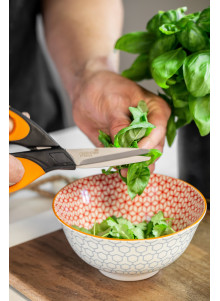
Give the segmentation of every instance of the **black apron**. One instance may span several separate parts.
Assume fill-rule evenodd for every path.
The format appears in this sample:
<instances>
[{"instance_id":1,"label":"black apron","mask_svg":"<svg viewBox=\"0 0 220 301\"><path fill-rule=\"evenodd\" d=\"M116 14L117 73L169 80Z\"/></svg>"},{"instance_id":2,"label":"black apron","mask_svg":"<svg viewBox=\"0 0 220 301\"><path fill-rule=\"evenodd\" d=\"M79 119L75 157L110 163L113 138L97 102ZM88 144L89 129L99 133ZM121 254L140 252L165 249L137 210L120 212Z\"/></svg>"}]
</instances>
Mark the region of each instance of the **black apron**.
<instances>
[{"instance_id":1,"label":"black apron","mask_svg":"<svg viewBox=\"0 0 220 301\"><path fill-rule=\"evenodd\" d=\"M46 62L36 36L36 23L37 15L41 13L41 1L37 0L10 0L9 9L10 14L9 18L9 41L10 43L9 48L10 52L9 57L9 85L10 89L9 94L9 104L16 109L29 112L32 120L36 122L47 131L53 131L66 127L64 118L63 117L63 105L54 85Z\"/></svg>"}]
</instances>

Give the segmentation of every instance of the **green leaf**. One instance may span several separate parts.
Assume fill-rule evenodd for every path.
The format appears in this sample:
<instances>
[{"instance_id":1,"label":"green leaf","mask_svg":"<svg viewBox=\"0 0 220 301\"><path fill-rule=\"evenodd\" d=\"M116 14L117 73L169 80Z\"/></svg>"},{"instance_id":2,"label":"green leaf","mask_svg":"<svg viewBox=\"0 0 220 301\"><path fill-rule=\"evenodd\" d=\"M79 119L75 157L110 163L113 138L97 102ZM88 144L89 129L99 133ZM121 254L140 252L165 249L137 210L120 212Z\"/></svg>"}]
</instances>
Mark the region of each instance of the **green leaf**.
<instances>
[{"instance_id":1,"label":"green leaf","mask_svg":"<svg viewBox=\"0 0 220 301\"><path fill-rule=\"evenodd\" d=\"M128 192L132 200L137 194L140 195L141 195L148 183L150 176L150 171L146 162L138 162L140 163L136 163L130 164L128 168L127 179Z\"/></svg>"},{"instance_id":2,"label":"green leaf","mask_svg":"<svg viewBox=\"0 0 220 301\"><path fill-rule=\"evenodd\" d=\"M210 8L205 8L207 9L204 9L201 13L199 18L197 22L197 25L203 30L209 33L210 31Z\"/></svg>"},{"instance_id":3,"label":"green leaf","mask_svg":"<svg viewBox=\"0 0 220 301\"><path fill-rule=\"evenodd\" d=\"M190 123L193 119L193 117L189 109L189 105L186 106L181 108L174 108L173 110L173 114L176 116L177 120L175 124L176 124L176 129L180 128L181 127Z\"/></svg>"},{"instance_id":4,"label":"green leaf","mask_svg":"<svg viewBox=\"0 0 220 301\"><path fill-rule=\"evenodd\" d=\"M171 86L167 89L167 92L172 99L173 100L173 104L175 108L180 108L184 107L188 105L188 102L189 92L188 92L184 81L181 81L181 82Z\"/></svg>"},{"instance_id":5,"label":"green leaf","mask_svg":"<svg viewBox=\"0 0 220 301\"><path fill-rule=\"evenodd\" d=\"M199 18L200 14L200 12L196 12L196 13L189 14L180 19L176 24L177 27L181 29L185 28L185 27L189 20L196 22Z\"/></svg>"},{"instance_id":6,"label":"green leaf","mask_svg":"<svg viewBox=\"0 0 220 301\"><path fill-rule=\"evenodd\" d=\"M159 30L166 35L172 35L180 31L181 29L174 24L163 24L163 25L159 27Z\"/></svg>"},{"instance_id":7,"label":"green leaf","mask_svg":"<svg viewBox=\"0 0 220 301\"><path fill-rule=\"evenodd\" d=\"M162 221L164 221L164 215L162 211L158 211L151 219L151 221L153 224L154 225L158 224Z\"/></svg>"},{"instance_id":8,"label":"green leaf","mask_svg":"<svg viewBox=\"0 0 220 301\"><path fill-rule=\"evenodd\" d=\"M177 34L177 37L182 46L186 49L192 52L194 52L209 48L209 40L206 33L197 26L193 21L189 20L183 30Z\"/></svg>"},{"instance_id":9,"label":"green leaf","mask_svg":"<svg viewBox=\"0 0 220 301\"><path fill-rule=\"evenodd\" d=\"M121 50L127 52L136 54L140 54L144 53L144 54L148 53L150 48L156 39L154 34L143 31L138 31L140 32L134 32L128 33L124 35L118 39L115 45L115 49Z\"/></svg>"},{"instance_id":10,"label":"green leaf","mask_svg":"<svg viewBox=\"0 0 220 301\"><path fill-rule=\"evenodd\" d=\"M147 228L145 232L145 238L153 237L152 233L153 227L153 222L151 221L147 224Z\"/></svg>"},{"instance_id":11,"label":"green leaf","mask_svg":"<svg viewBox=\"0 0 220 301\"><path fill-rule=\"evenodd\" d=\"M182 7L175 10L169 10L165 12L163 11L159 11L158 14L154 15L153 18L150 19L146 27L149 32L157 34L157 36L161 34L159 30L159 27L164 24L168 24L177 22L180 19L185 16L184 12L188 9L186 7Z\"/></svg>"},{"instance_id":12,"label":"green leaf","mask_svg":"<svg viewBox=\"0 0 220 301\"><path fill-rule=\"evenodd\" d=\"M165 89L170 87L166 84L166 83L168 79L172 77L182 65L184 61L186 56L186 52L180 48L178 49L169 51L157 57L152 61L151 70L152 75L157 84L161 87Z\"/></svg>"},{"instance_id":13,"label":"green leaf","mask_svg":"<svg viewBox=\"0 0 220 301\"><path fill-rule=\"evenodd\" d=\"M111 216L104 220L100 223L95 222L93 228L89 229L72 225L72 228L82 231L86 233L91 234L102 237L116 238L121 239L141 239L153 237L157 236L170 234L175 232L171 227L172 223L170 218L163 218L158 216L161 215L161 211L152 217L153 221L154 219L154 224L151 220L150 222L144 221L136 225L132 223L128 220L122 217ZM169 220L169 223L167 224L166 220ZM165 229L165 232L160 230ZM163 217L163 212L161 216ZM154 231L154 234L151 232ZM160 225L160 227L156 226Z\"/></svg>"},{"instance_id":14,"label":"green leaf","mask_svg":"<svg viewBox=\"0 0 220 301\"><path fill-rule=\"evenodd\" d=\"M117 219L118 224L122 225L123 224L127 225L128 227L128 229L132 229L136 226L133 224L128 220L122 217L120 217L118 218Z\"/></svg>"},{"instance_id":15,"label":"green leaf","mask_svg":"<svg viewBox=\"0 0 220 301\"><path fill-rule=\"evenodd\" d=\"M144 231L147 230L148 225L147 227L148 223L145 221L142 222L137 224L136 227L137 227Z\"/></svg>"},{"instance_id":16,"label":"green leaf","mask_svg":"<svg viewBox=\"0 0 220 301\"><path fill-rule=\"evenodd\" d=\"M132 231L134 235L137 239L144 239L145 238L144 235L144 231L139 228L140 227L136 227L132 229Z\"/></svg>"},{"instance_id":17,"label":"green leaf","mask_svg":"<svg viewBox=\"0 0 220 301\"><path fill-rule=\"evenodd\" d=\"M135 123L125 128L124 128L117 133L114 139L114 146L117 147L130 147L133 141L139 139L139 140L145 136L146 130L147 129L153 130L152 129L156 127L154 126L148 122L138 122L140 123Z\"/></svg>"},{"instance_id":18,"label":"green leaf","mask_svg":"<svg viewBox=\"0 0 220 301\"><path fill-rule=\"evenodd\" d=\"M141 112L144 113L148 113L149 110L148 109L146 102L144 100L140 100L138 103L137 109Z\"/></svg>"},{"instance_id":19,"label":"green leaf","mask_svg":"<svg viewBox=\"0 0 220 301\"><path fill-rule=\"evenodd\" d=\"M177 44L177 38L173 35L165 35L167 36L163 36L158 39L157 40L152 46L149 53L149 60L152 64L153 59L175 48Z\"/></svg>"},{"instance_id":20,"label":"green leaf","mask_svg":"<svg viewBox=\"0 0 220 301\"><path fill-rule=\"evenodd\" d=\"M117 172L117 170L113 170L111 169L115 167L110 167L106 170L102 169L102 173L108 175L113 174Z\"/></svg>"},{"instance_id":21,"label":"green leaf","mask_svg":"<svg viewBox=\"0 0 220 301\"><path fill-rule=\"evenodd\" d=\"M187 11L187 7L180 7L182 8L178 8L175 10L169 10L163 13L161 17L161 21L163 25L164 24L175 23L176 22L185 16L185 12Z\"/></svg>"},{"instance_id":22,"label":"green leaf","mask_svg":"<svg viewBox=\"0 0 220 301\"><path fill-rule=\"evenodd\" d=\"M164 234L166 229L167 229L167 226L164 224L157 224L159 225L155 225L153 228L152 232L154 236L154 237L158 237L163 235Z\"/></svg>"},{"instance_id":23,"label":"green leaf","mask_svg":"<svg viewBox=\"0 0 220 301\"><path fill-rule=\"evenodd\" d=\"M112 234L116 236L116 238L119 237L125 239L134 239L134 235L132 231L133 230L130 230L126 224L118 224L113 227L113 229Z\"/></svg>"},{"instance_id":24,"label":"green leaf","mask_svg":"<svg viewBox=\"0 0 220 301\"><path fill-rule=\"evenodd\" d=\"M210 52L211 51L207 50L206 51L202 51L195 53L192 54L185 59L183 66L183 73L186 86L189 92L195 97L201 97L206 95L210 93Z\"/></svg>"},{"instance_id":25,"label":"green leaf","mask_svg":"<svg viewBox=\"0 0 220 301\"><path fill-rule=\"evenodd\" d=\"M171 114L171 115L168 121L167 125L167 129L166 136L169 147L170 146L172 145L174 140L176 136L176 127L174 114Z\"/></svg>"},{"instance_id":26,"label":"green leaf","mask_svg":"<svg viewBox=\"0 0 220 301\"><path fill-rule=\"evenodd\" d=\"M111 139L111 137L105 133L103 131L99 130L99 134L98 138L101 143L106 147L112 147L113 145Z\"/></svg>"},{"instance_id":27,"label":"green leaf","mask_svg":"<svg viewBox=\"0 0 220 301\"><path fill-rule=\"evenodd\" d=\"M207 96L195 98L194 96L190 96L189 101L189 109L193 116L193 118L199 130L201 136L204 136L210 133L210 95L205 95Z\"/></svg>"},{"instance_id":28,"label":"green leaf","mask_svg":"<svg viewBox=\"0 0 220 301\"><path fill-rule=\"evenodd\" d=\"M80 231L88 234L92 234L91 230L89 230L83 227L79 227L75 225L72 225L72 228L76 229Z\"/></svg>"},{"instance_id":29,"label":"green leaf","mask_svg":"<svg viewBox=\"0 0 220 301\"><path fill-rule=\"evenodd\" d=\"M147 165L148 166L152 164L155 160L159 158L162 154L158 149L150 149L148 153L147 152L146 156L151 158L145 161L147 162L145 162Z\"/></svg>"},{"instance_id":30,"label":"green leaf","mask_svg":"<svg viewBox=\"0 0 220 301\"><path fill-rule=\"evenodd\" d=\"M151 79L152 77L150 71L149 58L147 54L140 54L135 60L129 69L124 70L121 75L134 81L138 81L136 82L146 79Z\"/></svg>"}]
</instances>

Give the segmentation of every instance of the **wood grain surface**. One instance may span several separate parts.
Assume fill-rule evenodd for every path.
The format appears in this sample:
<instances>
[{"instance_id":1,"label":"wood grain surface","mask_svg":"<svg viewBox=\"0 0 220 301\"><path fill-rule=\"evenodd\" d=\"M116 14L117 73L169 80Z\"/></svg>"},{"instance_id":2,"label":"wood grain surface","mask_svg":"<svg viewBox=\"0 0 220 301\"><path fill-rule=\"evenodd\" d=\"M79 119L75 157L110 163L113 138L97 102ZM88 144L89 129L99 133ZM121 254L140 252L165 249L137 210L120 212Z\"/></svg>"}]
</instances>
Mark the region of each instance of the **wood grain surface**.
<instances>
[{"instance_id":1,"label":"wood grain surface","mask_svg":"<svg viewBox=\"0 0 220 301\"><path fill-rule=\"evenodd\" d=\"M210 234L210 215L208 211L205 217L199 226L193 239L189 246L182 256L172 264L162 270L154 276L148 279L135 282L126 282L118 281L108 278L103 275L96 269L90 266L80 259L74 252L67 241L62 230L57 231L39 238L33 240L10 248L10 285L25 296L31 300L40 300L67 301L71 300L88 301L92 300L97 301L156 301L161 300L171 301L190 300L197 301L210 300Z\"/></svg>"}]
</instances>

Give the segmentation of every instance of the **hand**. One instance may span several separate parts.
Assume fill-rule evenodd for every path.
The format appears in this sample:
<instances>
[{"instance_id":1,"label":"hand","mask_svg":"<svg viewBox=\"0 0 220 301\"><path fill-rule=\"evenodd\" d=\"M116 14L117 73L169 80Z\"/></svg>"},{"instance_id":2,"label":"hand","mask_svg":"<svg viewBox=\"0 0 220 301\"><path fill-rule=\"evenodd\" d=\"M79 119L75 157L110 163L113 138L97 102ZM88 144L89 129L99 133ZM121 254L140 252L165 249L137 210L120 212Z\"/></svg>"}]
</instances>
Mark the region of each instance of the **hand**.
<instances>
[{"instance_id":1,"label":"hand","mask_svg":"<svg viewBox=\"0 0 220 301\"><path fill-rule=\"evenodd\" d=\"M9 184L10 186L15 184L19 182L22 178L24 174L24 168L21 162L15 157L9 154ZM14 124L13 125L13 121L9 116L9 133L13 130ZM22 113L29 118L30 117L28 113Z\"/></svg>"},{"instance_id":2,"label":"hand","mask_svg":"<svg viewBox=\"0 0 220 301\"><path fill-rule=\"evenodd\" d=\"M139 86L134 82L119 75L113 72L104 70L105 71L88 72L82 77L78 84L74 94L73 107L73 114L74 120L77 125L89 138L98 148L102 146L98 139L98 131L101 130L110 135L113 141L118 131L130 124L130 117L129 106L136 107L140 100L145 100L149 110L148 117L149 122L156 126L148 137L144 137L139 143L139 148L156 148L162 152L165 140L167 122L170 116L171 111L168 105L163 99ZM155 167L154 164L149 168L152 173Z\"/></svg>"}]
</instances>

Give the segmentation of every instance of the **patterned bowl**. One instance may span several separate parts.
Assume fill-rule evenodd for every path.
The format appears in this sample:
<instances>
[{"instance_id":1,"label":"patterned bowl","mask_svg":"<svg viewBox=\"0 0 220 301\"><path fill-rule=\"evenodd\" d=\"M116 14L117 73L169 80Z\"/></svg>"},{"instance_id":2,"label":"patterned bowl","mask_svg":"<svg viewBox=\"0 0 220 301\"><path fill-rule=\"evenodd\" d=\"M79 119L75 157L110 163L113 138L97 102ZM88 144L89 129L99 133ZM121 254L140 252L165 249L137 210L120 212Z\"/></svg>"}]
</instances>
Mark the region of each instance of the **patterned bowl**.
<instances>
[{"instance_id":1,"label":"patterned bowl","mask_svg":"<svg viewBox=\"0 0 220 301\"><path fill-rule=\"evenodd\" d=\"M105 275L114 279L126 281L134 281L144 279L152 276L160 270L175 261L185 250L188 246L199 224L203 218L206 212L206 201L202 194L195 188L189 184L183 181L163 175L155 174L151 175L149 183L143 194L131 200L127 192L127 187L117 174L108 175L108 176L102 174L80 179L66 186L58 192L53 201L53 210L58 220L62 223L64 232L72 248L85 262L98 269ZM134 223L139 223L161 210L164 212L165 217L174 217L173 226L175 233L157 238L133 240L107 238L103 238L81 232L71 227L73 224L90 229L95 221L99 222L111 215L122 216Z\"/></svg>"}]
</instances>

